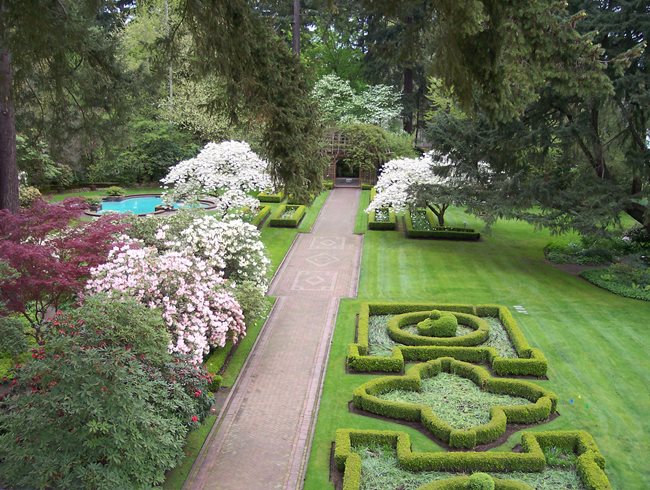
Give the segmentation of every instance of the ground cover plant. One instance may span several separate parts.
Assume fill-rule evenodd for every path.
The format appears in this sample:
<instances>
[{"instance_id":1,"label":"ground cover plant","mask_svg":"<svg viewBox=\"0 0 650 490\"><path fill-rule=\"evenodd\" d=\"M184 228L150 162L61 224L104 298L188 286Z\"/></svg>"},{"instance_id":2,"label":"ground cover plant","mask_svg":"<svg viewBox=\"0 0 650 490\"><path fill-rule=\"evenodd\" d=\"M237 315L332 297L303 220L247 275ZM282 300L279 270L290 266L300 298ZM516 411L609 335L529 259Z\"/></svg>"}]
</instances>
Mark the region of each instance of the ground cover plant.
<instances>
[{"instance_id":1,"label":"ground cover plant","mask_svg":"<svg viewBox=\"0 0 650 490\"><path fill-rule=\"evenodd\" d=\"M529 375L541 377L547 373L547 363L542 351L530 346L510 311L505 307L497 305L467 305L412 303L363 303L360 307L357 326L357 342L348 346L347 364L350 370L356 372L381 371L400 372L408 361L415 362L446 356L451 356L464 361L489 364L497 375ZM458 318L459 325L455 336L447 337L421 335L417 323L428 319L434 310L441 310Z\"/></svg>"},{"instance_id":2,"label":"ground cover plant","mask_svg":"<svg viewBox=\"0 0 650 490\"><path fill-rule=\"evenodd\" d=\"M342 300L333 340L305 484L307 490L332 488L329 478L330 444L337 429L350 428L357 430L398 430L409 434L414 451L440 453L443 449L417 430L389 420L363 416L348 409L351 393L361 384L376 378L376 374L349 374L346 368L349 344L355 340L356 317L363 303L378 301L453 303L460 298L467 304L498 303L510 307L523 306L526 311L512 310L512 315L530 343L541 350L548 361L547 380L535 382L557 394L559 417L530 431L589 430L607 460L606 471L613 488L643 488L650 485L650 472L644 462L628 455L650 452L648 440L644 436L650 429L643 407L650 403L645 389L647 376L643 366L649 345L645 331L650 304L617 296L595 287L582 279L551 266L545 260L543 249L552 236L521 221L498 221L477 248L473 243L409 240L396 233L365 233L358 300ZM452 207L447 213L449 221L478 229L483 223ZM520 443L520 432L515 432L497 451L507 451ZM385 324L390 315L371 315L370 319ZM384 347L383 355L391 353L392 343ZM568 235L566 240L575 240L575 235Z\"/></svg>"},{"instance_id":3,"label":"ground cover plant","mask_svg":"<svg viewBox=\"0 0 650 490\"><path fill-rule=\"evenodd\" d=\"M588 270L581 272L581 276L593 284L616 294L626 297L641 300L650 301L650 266L644 263L640 264L634 264L618 263L604 269Z\"/></svg>"},{"instance_id":4,"label":"ground cover plant","mask_svg":"<svg viewBox=\"0 0 650 490\"><path fill-rule=\"evenodd\" d=\"M356 389L353 394L353 403L355 407L368 412L392 418L419 423L435 437L456 448L472 448L478 445L492 442L505 434L507 423L531 424L545 420L554 412L557 402L556 395L538 386L526 381L493 378L482 368L448 358L441 358L430 362L415 365L403 376L380 377L367 382Z\"/></svg>"}]
</instances>

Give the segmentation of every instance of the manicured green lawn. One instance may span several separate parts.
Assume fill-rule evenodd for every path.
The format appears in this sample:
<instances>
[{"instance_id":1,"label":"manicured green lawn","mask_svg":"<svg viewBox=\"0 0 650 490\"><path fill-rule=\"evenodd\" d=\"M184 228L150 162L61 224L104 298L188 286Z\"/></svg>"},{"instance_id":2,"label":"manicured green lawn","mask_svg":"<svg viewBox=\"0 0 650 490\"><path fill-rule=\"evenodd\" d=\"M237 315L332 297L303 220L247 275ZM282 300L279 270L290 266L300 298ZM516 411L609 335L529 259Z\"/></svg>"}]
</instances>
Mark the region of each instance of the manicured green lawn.
<instances>
[{"instance_id":1,"label":"manicured green lawn","mask_svg":"<svg viewBox=\"0 0 650 490\"><path fill-rule=\"evenodd\" d=\"M368 224L368 216L365 210L368 206L370 202L370 190L362 190L361 193L359 205L357 212L355 223L354 233L359 234L363 234L366 232Z\"/></svg>"},{"instance_id":2,"label":"manicured green lawn","mask_svg":"<svg viewBox=\"0 0 650 490\"><path fill-rule=\"evenodd\" d=\"M399 231L368 231L365 235L359 295L359 300L342 300L331 351L305 488L313 490L332 487L328 482L330 447L337 427L402 430L409 433L417 450L441 450L433 442L418 432L403 425L348 413L347 407L353 388L376 376L345 374L345 359L348 343L354 340L355 316L360 300L429 301L473 303L499 303L509 307L532 345L542 349L549 361L549 380L537 382L558 394L560 416L552 422L529 430L585 429L593 435L607 462L607 472L614 488L629 489L650 488L650 467L643 456L650 454L650 422L647 416L650 406L648 353L650 349L650 304L613 295L545 263L542 248L552 238L547 232L538 232L522 221L497 222L492 232L477 243L405 239ZM449 225L482 226L457 210L450 210ZM516 433L500 449L509 449L520 440ZM523 305L530 315L514 312L513 305Z\"/></svg>"}]
</instances>

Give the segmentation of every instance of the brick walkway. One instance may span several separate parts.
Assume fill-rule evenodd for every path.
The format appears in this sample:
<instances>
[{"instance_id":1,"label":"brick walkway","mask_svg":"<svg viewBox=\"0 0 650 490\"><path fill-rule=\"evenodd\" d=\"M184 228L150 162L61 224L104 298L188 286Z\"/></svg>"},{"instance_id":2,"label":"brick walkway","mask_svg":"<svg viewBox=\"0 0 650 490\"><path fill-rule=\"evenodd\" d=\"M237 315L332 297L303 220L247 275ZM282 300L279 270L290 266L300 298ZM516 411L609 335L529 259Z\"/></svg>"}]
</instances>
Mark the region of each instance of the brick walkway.
<instances>
[{"instance_id":1,"label":"brick walkway","mask_svg":"<svg viewBox=\"0 0 650 490\"><path fill-rule=\"evenodd\" d=\"M362 242L362 236L352 234L360 193L359 189L336 189L331 192L311 233L299 235L272 283L269 294L279 298L247 362L199 456L185 485L186 489L252 490L301 488L332 334L340 297L356 297Z\"/></svg>"}]
</instances>

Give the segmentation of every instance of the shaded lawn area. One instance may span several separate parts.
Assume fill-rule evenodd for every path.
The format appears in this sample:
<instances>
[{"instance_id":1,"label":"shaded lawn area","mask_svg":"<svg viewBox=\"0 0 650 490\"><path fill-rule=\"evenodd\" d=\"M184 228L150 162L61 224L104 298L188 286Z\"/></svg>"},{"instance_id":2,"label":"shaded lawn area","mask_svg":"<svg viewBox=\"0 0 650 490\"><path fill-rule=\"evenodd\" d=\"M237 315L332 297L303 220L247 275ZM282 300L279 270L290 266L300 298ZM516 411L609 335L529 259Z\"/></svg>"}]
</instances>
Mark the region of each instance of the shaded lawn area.
<instances>
[{"instance_id":1,"label":"shaded lawn area","mask_svg":"<svg viewBox=\"0 0 650 490\"><path fill-rule=\"evenodd\" d=\"M328 481L330 448L337 428L401 430L410 433L415 450L437 451L441 449L424 435L401 424L350 414L347 408L353 389L377 375L345 375L347 344L354 341L355 315L361 300L430 301L465 303L499 303L509 307L531 344L542 349L549 361L548 381L535 381L558 394L560 416L552 422L527 430L585 429L592 434L607 461L606 471L614 488L650 488L650 467L641 455L650 454L650 422L647 416L650 406L648 353L650 349L649 331L650 303L623 298L600 289L579 278L544 263L543 248L553 237L522 222L509 221L496 223L491 235L484 235L478 243L407 239L398 231L369 231L365 234L359 294L359 300L342 300L331 350L305 487L311 490L333 487ZM450 226L464 223L481 228L476 220L453 208L448 214ZM520 439L516 432L498 450L511 449ZM530 315L516 313L513 305L523 305Z\"/></svg>"}]
</instances>

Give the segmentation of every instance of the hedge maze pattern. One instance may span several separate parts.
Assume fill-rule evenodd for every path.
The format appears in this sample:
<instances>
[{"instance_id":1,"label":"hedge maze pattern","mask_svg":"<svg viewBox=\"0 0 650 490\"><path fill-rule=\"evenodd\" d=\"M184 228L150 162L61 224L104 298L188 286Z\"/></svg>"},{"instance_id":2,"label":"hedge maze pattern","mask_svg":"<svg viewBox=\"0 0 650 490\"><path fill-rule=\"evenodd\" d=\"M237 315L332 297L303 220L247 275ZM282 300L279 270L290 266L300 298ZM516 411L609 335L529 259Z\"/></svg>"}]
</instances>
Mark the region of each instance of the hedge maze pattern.
<instances>
[{"instance_id":1,"label":"hedge maze pattern","mask_svg":"<svg viewBox=\"0 0 650 490\"><path fill-rule=\"evenodd\" d=\"M484 488L508 490L532 490L530 484L507 477L512 472L541 473L552 467L543 452L548 449L559 449L575 455L575 472L585 488L592 490L609 490L611 486L604 471L605 461L591 436L583 431L522 432L520 452L479 452L466 450L497 441L506 433L507 424L531 424L544 422L556 412L558 397L530 380L508 379L503 376L521 376L546 377L548 362L539 349L531 347L509 310L499 305L438 304L432 303L361 303L358 319L356 342L349 345L346 362L349 372L403 373L406 362L418 362L401 375L384 375L363 383L352 394L352 405L360 411L417 424L434 438L462 451L442 452L412 452L409 434L398 431L339 429L336 435L334 458L337 467L343 474L343 490L362 489L362 457L354 448L372 444L380 444L395 449L398 467L407 472L447 472L417 490L442 490ZM424 403L401 400L405 392L421 392L423 381L441 374L447 373L469 379L483 392L519 397L517 403L491 406L489 422L462 428L454 427ZM394 345L390 356L371 355L369 343L370 318L374 315L387 316L385 330ZM505 332L512 347L512 356L500 355L496 348L486 344L497 320ZM384 395L395 392L396 399ZM491 371L477 364L485 364Z\"/></svg>"}]
</instances>

